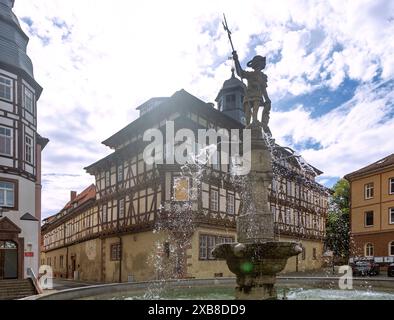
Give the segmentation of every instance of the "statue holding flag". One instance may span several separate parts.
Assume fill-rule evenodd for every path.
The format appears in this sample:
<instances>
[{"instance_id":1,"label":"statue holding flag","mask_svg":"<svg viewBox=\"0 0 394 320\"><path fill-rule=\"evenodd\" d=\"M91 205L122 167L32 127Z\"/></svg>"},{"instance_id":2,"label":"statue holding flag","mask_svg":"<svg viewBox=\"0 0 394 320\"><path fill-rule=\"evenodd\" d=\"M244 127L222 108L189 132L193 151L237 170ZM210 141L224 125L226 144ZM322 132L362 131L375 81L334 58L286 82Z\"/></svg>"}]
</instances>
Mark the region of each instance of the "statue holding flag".
<instances>
[{"instance_id":1,"label":"statue holding flag","mask_svg":"<svg viewBox=\"0 0 394 320\"><path fill-rule=\"evenodd\" d=\"M268 96L267 89L267 84L268 80L267 75L262 72L266 66L266 58L259 55L256 56L246 65L254 70L252 71L246 71L242 69L237 52L234 48L231 37L231 33L227 24L226 18L224 17L223 25L228 34L233 51L233 58L237 74L242 79L247 79L248 82L246 92L244 99L244 108L247 125L253 124L262 125L263 128L266 134L272 135L268 126L271 107L271 101ZM260 107L264 107L261 123L257 120L258 112Z\"/></svg>"}]
</instances>

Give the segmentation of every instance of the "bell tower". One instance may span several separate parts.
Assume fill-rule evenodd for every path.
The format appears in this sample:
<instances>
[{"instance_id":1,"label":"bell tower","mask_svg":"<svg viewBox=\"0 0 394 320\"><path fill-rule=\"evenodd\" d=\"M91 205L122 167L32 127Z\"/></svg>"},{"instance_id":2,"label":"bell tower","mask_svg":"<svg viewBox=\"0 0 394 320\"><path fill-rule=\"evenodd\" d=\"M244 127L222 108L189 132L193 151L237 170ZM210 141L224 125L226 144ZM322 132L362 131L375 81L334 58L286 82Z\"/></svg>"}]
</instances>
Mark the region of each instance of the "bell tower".
<instances>
[{"instance_id":1,"label":"bell tower","mask_svg":"<svg viewBox=\"0 0 394 320\"><path fill-rule=\"evenodd\" d=\"M245 93L246 85L241 81L235 77L235 71L233 67L231 78L225 81L222 88L217 96L216 101L218 105L218 110L231 117L241 123L245 125L246 123L245 119L245 115L243 107L243 101Z\"/></svg>"}]
</instances>

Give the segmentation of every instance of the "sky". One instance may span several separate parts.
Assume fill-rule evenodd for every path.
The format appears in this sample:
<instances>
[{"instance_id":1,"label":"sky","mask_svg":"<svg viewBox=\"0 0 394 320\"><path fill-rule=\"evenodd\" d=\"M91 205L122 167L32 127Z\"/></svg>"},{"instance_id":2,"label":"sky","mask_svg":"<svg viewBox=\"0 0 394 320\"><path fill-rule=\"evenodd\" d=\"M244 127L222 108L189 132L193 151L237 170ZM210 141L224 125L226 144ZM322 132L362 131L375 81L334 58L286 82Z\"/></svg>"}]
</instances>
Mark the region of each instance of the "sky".
<instances>
[{"instance_id":1,"label":"sky","mask_svg":"<svg viewBox=\"0 0 394 320\"><path fill-rule=\"evenodd\" d=\"M394 153L394 0L275 1L209 1L147 0L141 1L117 0L16 0L14 10L30 40L28 51L34 65L35 78L44 89L38 105L38 119L39 133L51 140L43 154L43 181L42 208L44 218L60 211L69 199L70 190L82 191L95 180L82 169L112 152L100 143L137 118L137 106L154 96L169 96L182 88L206 102L213 102L224 81L231 76L231 46L221 24L222 15L225 11L236 49L243 65L257 54L267 57L268 92L273 102L270 127L278 144L292 147L311 164L325 173L318 180L329 187L346 174Z\"/></svg>"}]
</instances>

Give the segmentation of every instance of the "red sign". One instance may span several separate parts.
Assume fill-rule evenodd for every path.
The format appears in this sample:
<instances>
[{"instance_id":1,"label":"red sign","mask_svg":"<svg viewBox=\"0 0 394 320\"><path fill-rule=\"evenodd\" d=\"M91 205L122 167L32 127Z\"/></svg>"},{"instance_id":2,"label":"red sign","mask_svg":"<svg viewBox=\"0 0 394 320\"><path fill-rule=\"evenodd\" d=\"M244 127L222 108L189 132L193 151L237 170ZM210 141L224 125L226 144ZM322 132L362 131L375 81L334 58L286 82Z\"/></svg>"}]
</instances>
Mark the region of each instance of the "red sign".
<instances>
[{"instance_id":1,"label":"red sign","mask_svg":"<svg viewBox=\"0 0 394 320\"><path fill-rule=\"evenodd\" d=\"M34 257L34 252L25 252L25 257Z\"/></svg>"}]
</instances>

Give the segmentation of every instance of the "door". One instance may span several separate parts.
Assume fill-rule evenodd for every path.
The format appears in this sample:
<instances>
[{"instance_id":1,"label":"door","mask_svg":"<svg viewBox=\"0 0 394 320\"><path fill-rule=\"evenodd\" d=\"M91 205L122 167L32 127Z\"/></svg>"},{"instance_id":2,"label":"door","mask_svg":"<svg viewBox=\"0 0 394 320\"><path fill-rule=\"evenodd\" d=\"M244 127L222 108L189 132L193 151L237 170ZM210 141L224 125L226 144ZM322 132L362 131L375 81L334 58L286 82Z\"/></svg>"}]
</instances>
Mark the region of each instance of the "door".
<instances>
[{"instance_id":1,"label":"door","mask_svg":"<svg viewBox=\"0 0 394 320\"><path fill-rule=\"evenodd\" d=\"M16 243L9 241L0 241L0 280L7 279L18 279L18 249Z\"/></svg>"},{"instance_id":2,"label":"door","mask_svg":"<svg viewBox=\"0 0 394 320\"><path fill-rule=\"evenodd\" d=\"M76 270L76 258L75 256L71 256L71 278L74 278L74 273Z\"/></svg>"}]
</instances>

